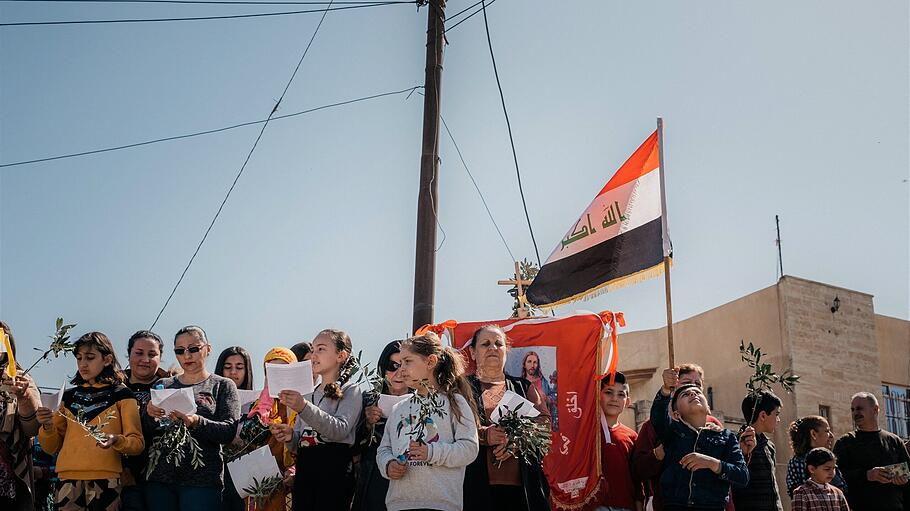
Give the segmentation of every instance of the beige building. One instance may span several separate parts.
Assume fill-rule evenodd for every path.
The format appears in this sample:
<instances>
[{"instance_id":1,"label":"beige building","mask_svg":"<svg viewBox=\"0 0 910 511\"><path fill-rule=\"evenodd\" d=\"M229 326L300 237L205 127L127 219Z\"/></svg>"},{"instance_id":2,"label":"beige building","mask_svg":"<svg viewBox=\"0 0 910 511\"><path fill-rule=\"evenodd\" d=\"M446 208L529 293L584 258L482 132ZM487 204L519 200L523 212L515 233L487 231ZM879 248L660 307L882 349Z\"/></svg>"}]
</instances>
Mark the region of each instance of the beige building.
<instances>
[{"instance_id":1,"label":"beige building","mask_svg":"<svg viewBox=\"0 0 910 511\"><path fill-rule=\"evenodd\" d=\"M910 382L910 321L874 314L873 295L785 275L774 285L674 324L675 363L695 362L702 366L706 374L706 389L714 415L723 420L730 429L737 430L743 421L741 403L751 371L739 357L740 340L760 346L777 372L789 368L802 377L793 394L774 389L783 402L781 423L773 439L777 449L778 479L785 507L789 509L785 480L787 462L792 455L786 432L788 424L800 416L816 414L828 417L836 436L851 430L850 397L858 391L870 391L877 395L882 405L881 423L884 428L907 439L910 434L910 405L907 399ZM661 370L668 365L666 328L620 334L619 339L620 368L630 379L633 406L622 422L638 426L648 417L651 401L661 385Z\"/></svg>"}]
</instances>

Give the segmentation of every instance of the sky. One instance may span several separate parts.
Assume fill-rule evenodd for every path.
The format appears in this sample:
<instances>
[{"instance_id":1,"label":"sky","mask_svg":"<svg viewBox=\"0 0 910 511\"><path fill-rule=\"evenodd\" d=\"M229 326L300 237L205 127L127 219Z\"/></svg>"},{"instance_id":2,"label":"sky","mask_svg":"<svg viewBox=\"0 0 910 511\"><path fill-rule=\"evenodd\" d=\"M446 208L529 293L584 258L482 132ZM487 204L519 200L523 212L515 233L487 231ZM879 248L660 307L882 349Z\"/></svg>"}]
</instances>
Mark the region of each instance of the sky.
<instances>
[{"instance_id":1,"label":"sky","mask_svg":"<svg viewBox=\"0 0 910 511\"><path fill-rule=\"evenodd\" d=\"M560 2L500 0L488 8L490 32L510 117L530 217L543 259L621 164L663 119L669 230L674 246L673 291L674 319L684 319L775 283L777 274L774 215L780 215L784 273L874 294L875 312L908 320L910 270L908 4L904 0L850 1ZM416 208L423 98L401 94L271 122L205 244L155 329L167 340L184 324L202 325L217 351L233 344L247 347L258 365L268 348L311 339L321 328L344 328L367 359L375 359L386 342L406 336L411 326ZM22 362L29 365L46 346L57 316L77 324L74 335L100 329L113 339L125 364L128 335L151 325L221 202L260 129L250 126L217 134L76 158L0 169L0 316L12 325ZM263 119L273 107L320 18L297 16L168 23L0 27L0 164L129 143ZM340 101L423 85L426 10L400 5L329 13L278 112L284 114ZM477 15L447 34L441 110L515 257L534 259L481 16ZM436 321L499 319L511 313L511 299L496 281L511 275L512 262L444 131L440 144ZM0 21L193 16L288 10L288 6L155 5L0 1ZM665 325L663 279L656 279L557 310L623 310L629 332ZM34 372L40 384L52 387L75 369L71 358L40 365ZM450 16L474 2L449 0ZM176 361L168 348L163 365Z\"/></svg>"}]
</instances>

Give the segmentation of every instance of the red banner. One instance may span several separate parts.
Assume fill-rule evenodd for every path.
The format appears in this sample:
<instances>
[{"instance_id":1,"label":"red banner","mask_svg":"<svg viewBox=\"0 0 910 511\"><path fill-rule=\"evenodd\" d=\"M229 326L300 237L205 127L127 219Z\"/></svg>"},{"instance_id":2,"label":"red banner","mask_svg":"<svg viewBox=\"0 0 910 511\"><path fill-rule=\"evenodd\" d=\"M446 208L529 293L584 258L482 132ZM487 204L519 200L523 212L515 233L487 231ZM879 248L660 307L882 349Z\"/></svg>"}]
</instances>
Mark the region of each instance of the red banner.
<instances>
[{"instance_id":1,"label":"red banner","mask_svg":"<svg viewBox=\"0 0 910 511\"><path fill-rule=\"evenodd\" d=\"M600 426L598 418L598 394L595 378L598 374L597 353L604 331L601 317L592 313L580 312L570 316L461 323L447 331L447 335L454 335L453 346L463 351L472 368L474 364L467 346L475 330L484 324L496 324L503 328L511 341L512 347L507 358L505 372L512 376L523 377L531 381L545 398L550 409L553 430L551 451L544 461L543 468L550 485L551 502L556 509L578 509L596 497L601 481L601 468L598 463L600 448Z\"/></svg>"}]
</instances>

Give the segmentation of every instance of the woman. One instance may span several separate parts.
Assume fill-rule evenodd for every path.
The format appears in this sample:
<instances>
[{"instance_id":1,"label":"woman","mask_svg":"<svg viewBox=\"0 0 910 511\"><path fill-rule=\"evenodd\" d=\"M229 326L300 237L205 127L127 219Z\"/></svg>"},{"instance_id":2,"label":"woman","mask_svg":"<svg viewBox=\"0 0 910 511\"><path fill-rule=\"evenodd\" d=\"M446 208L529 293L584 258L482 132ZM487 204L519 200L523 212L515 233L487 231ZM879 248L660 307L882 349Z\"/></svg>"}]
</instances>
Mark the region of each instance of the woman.
<instances>
[{"instance_id":1,"label":"woman","mask_svg":"<svg viewBox=\"0 0 910 511\"><path fill-rule=\"evenodd\" d=\"M33 478L31 448L31 438L37 435L39 426L35 411L41 406L39 391L30 376L17 374L16 379L10 379L5 373L10 360L6 352L0 354L0 372L3 376L0 382L0 509L14 511L33 510ZM14 358L16 354L14 337L8 324L0 320L0 335L6 335ZM17 372L22 370L17 364Z\"/></svg>"},{"instance_id":2,"label":"woman","mask_svg":"<svg viewBox=\"0 0 910 511\"><path fill-rule=\"evenodd\" d=\"M195 413L189 414L173 411L169 414L168 420L183 422L199 445L204 466L195 470L187 458L179 465L168 462L163 453L153 471L149 474L146 493L148 509L175 511L215 510L221 506L223 462L221 446L234 440L236 422L240 415L238 394L234 381L208 372L204 364L212 351L204 330L197 326L188 326L178 330L174 340L174 352L183 372L179 376L166 378L160 381L159 385L166 389L190 388L193 392L197 409ZM145 421L154 427L158 425L154 422L165 419L165 410L150 403L146 407ZM156 428L155 436L164 435L164 426Z\"/></svg>"},{"instance_id":3,"label":"woman","mask_svg":"<svg viewBox=\"0 0 910 511\"><path fill-rule=\"evenodd\" d=\"M789 460L786 481L788 495L792 498L794 490L805 482L809 477L806 460L806 456L812 449L820 447L831 449L834 442L834 436L826 418L815 415L810 415L796 420L789 425L788 432L790 443L794 456ZM835 468L835 475L831 483L846 494L849 489L839 469Z\"/></svg>"},{"instance_id":4,"label":"woman","mask_svg":"<svg viewBox=\"0 0 910 511\"><path fill-rule=\"evenodd\" d=\"M507 336L501 328L495 325L485 325L474 333L469 348L477 366L476 372L468 378L473 390L481 423L479 430L480 451L475 461L468 466L465 475L465 510L493 510L504 509L528 511L549 510L549 488L540 464L527 464L511 456L505 449L508 438L502 429L491 422L489 418L498 405L506 391L512 391L532 402L540 414L540 422L549 425L549 411L539 388L526 379L506 375L504 371L509 346ZM529 359L533 352L528 352L522 366L529 369ZM528 373L540 375L535 370Z\"/></svg>"},{"instance_id":5,"label":"woman","mask_svg":"<svg viewBox=\"0 0 910 511\"><path fill-rule=\"evenodd\" d=\"M243 347L237 346L232 346L222 351L216 364L215 370L215 374L232 380L235 384L237 389L242 390L253 390L253 377L251 359L249 353Z\"/></svg>"},{"instance_id":6,"label":"woman","mask_svg":"<svg viewBox=\"0 0 910 511\"><path fill-rule=\"evenodd\" d=\"M123 371L127 379L126 384L133 392L140 410L144 409L150 399L150 390L160 379L170 376L160 367L164 341L156 333L146 330L139 330L128 339L128 354L129 368ZM122 480L121 511L145 511L145 473L148 457L146 448L141 454L124 458L124 471ZM147 448L155 430L143 427L143 433Z\"/></svg>"},{"instance_id":7,"label":"woman","mask_svg":"<svg viewBox=\"0 0 910 511\"><path fill-rule=\"evenodd\" d=\"M387 419L377 404L378 396L364 395L364 410L363 419L358 427L358 443L360 447L357 485L354 500L353 511L385 511L385 500L389 485L389 481L381 476L377 468L376 454L383 435ZM381 393L401 397L410 391L400 371L401 364L400 341L396 340L386 345L379 358L377 367L382 376Z\"/></svg>"}]
</instances>

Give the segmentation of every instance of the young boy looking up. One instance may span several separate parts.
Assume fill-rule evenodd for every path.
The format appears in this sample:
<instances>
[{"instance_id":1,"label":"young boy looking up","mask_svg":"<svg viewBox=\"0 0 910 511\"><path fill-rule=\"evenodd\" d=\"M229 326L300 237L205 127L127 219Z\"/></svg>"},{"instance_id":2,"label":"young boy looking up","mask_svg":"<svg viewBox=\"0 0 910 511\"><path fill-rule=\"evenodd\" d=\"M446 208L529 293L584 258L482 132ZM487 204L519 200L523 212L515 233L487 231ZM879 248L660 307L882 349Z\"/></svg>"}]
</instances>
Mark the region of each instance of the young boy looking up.
<instances>
[{"instance_id":1,"label":"young boy looking up","mask_svg":"<svg viewBox=\"0 0 910 511\"><path fill-rule=\"evenodd\" d=\"M842 491L831 484L836 472L836 459L834 453L827 448L819 447L811 450L806 456L806 464L811 478L793 491L792 511L809 511L818 510L841 511L849 511L848 503Z\"/></svg>"},{"instance_id":2,"label":"young boy looking up","mask_svg":"<svg viewBox=\"0 0 910 511\"><path fill-rule=\"evenodd\" d=\"M602 471L605 484L601 485L598 510L623 511L638 511L643 509L643 490L641 482L634 480L630 466L631 455L637 435L635 431L619 422L620 415L630 404L630 388L623 373L617 372L612 386L608 375L601 380L599 397L601 412L600 420L602 437L601 450Z\"/></svg>"},{"instance_id":3,"label":"young boy looking up","mask_svg":"<svg viewBox=\"0 0 910 511\"><path fill-rule=\"evenodd\" d=\"M740 445L745 455L750 476L748 485L743 488L733 488L733 499L737 511L783 511L775 474L776 462L776 451L774 445L767 436L774 433L779 422L782 405L781 400L770 391L760 391L756 396L748 395L742 402L742 412L749 426L740 439Z\"/></svg>"},{"instance_id":4,"label":"young boy looking up","mask_svg":"<svg viewBox=\"0 0 910 511\"><path fill-rule=\"evenodd\" d=\"M660 484L665 511L675 511L685 509L720 511L726 508L731 484L740 486L748 484L748 471L736 435L706 420L710 412L707 400L700 387L693 385L677 385L678 377L674 371L664 371L664 384L656 396L650 412L650 420L663 444L665 455ZM672 421L667 412L668 403L673 417Z\"/></svg>"}]
</instances>

